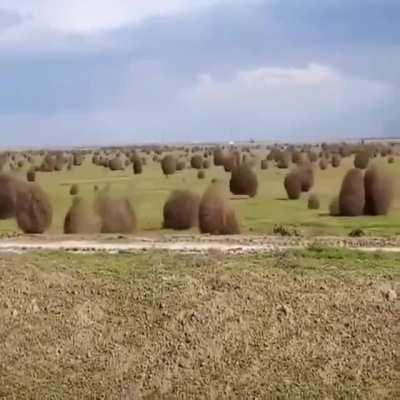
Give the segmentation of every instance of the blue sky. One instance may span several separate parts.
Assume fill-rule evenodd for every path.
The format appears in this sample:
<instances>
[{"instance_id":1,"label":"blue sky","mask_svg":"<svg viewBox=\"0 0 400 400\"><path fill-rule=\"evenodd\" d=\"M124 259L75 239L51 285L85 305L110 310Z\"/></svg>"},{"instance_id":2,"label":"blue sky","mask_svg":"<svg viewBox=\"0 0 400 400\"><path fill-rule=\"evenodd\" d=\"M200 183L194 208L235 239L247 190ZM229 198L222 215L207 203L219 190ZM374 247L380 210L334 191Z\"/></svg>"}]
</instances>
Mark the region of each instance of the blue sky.
<instances>
[{"instance_id":1,"label":"blue sky","mask_svg":"<svg viewBox=\"0 0 400 400\"><path fill-rule=\"evenodd\" d=\"M73 145L173 141L198 141L235 140L253 138L261 140L320 140L370 136L400 135L400 0L107 0L0 0L0 114L1 146L28 145Z\"/></svg>"}]
</instances>

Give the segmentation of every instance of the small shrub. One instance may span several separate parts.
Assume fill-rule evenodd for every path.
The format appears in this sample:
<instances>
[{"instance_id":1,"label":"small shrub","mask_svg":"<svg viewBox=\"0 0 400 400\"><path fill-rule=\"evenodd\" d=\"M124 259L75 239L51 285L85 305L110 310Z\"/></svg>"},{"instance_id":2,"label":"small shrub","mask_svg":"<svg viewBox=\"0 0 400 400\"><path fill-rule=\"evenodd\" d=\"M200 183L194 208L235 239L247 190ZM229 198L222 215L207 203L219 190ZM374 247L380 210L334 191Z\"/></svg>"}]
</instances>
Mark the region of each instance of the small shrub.
<instances>
[{"instance_id":1,"label":"small shrub","mask_svg":"<svg viewBox=\"0 0 400 400\"><path fill-rule=\"evenodd\" d=\"M324 157L320 159L319 166L321 170L326 170L328 167L328 160Z\"/></svg>"},{"instance_id":2,"label":"small shrub","mask_svg":"<svg viewBox=\"0 0 400 400\"><path fill-rule=\"evenodd\" d=\"M128 234L133 233L137 230L136 214L132 202L126 198L112 198L108 190L103 190L98 196L95 202L95 211L101 221L101 233L115 233Z\"/></svg>"},{"instance_id":3,"label":"small shrub","mask_svg":"<svg viewBox=\"0 0 400 400\"><path fill-rule=\"evenodd\" d=\"M184 159L180 159L179 161L178 159L176 166L176 170L179 171L184 170L186 167L186 161Z\"/></svg>"},{"instance_id":4,"label":"small shrub","mask_svg":"<svg viewBox=\"0 0 400 400\"><path fill-rule=\"evenodd\" d=\"M223 150L220 148L216 148L213 153L214 163L215 166L223 166L224 164L224 159L225 159Z\"/></svg>"},{"instance_id":5,"label":"small shrub","mask_svg":"<svg viewBox=\"0 0 400 400\"><path fill-rule=\"evenodd\" d=\"M292 163L300 165L301 164L304 162L304 158L302 153L298 151L294 151L292 154Z\"/></svg>"},{"instance_id":6,"label":"small shrub","mask_svg":"<svg viewBox=\"0 0 400 400\"><path fill-rule=\"evenodd\" d=\"M197 175L198 179L205 179L205 171L203 170L198 170L198 171Z\"/></svg>"},{"instance_id":7,"label":"small shrub","mask_svg":"<svg viewBox=\"0 0 400 400\"><path fill-rule=\"evenodd\" d=\"M124 165L120 157L115 157L108 161L108 163L109 169L112 171L123 171L124 169Z\"/></svg>"},{"instance_id":8,"label":"small shrub","mask_svg":"<svg viewBox=\"0 0 400 400\"><path fill-rule=\"evenodd\" d=\"M261 170L265 170L268 169L268 161L267 159L263 159L262 161L261 159Z\"/></svg>"},{"instance_id":9,"label":"small shrub","mask_svg":"<svg viewBox=\"0 0 400 400\"><path fill-rule=\"evenodd\" d=\"M89 234L100 233L101 227L101 222L99 216L94 213L92 207L88 206L86 202L82 199L78 197L75 197L71 206L65 217L64 222L64 227L63 229L65 234Z\"/></svg>"},{"instance_id":10,"label":"small shrub","mask_svg":"<svg viewBox=\"0 0 400 400\"><path fill-rule=\"evenodd\" d=\"M309 192L312 187L313 187L314 183L314 173L313 169L311 165L306 165L299 167L299 168L297 172L301 180L301 191L304 192Z\"/></svg>"},{"instance_id":11,"label":"small shrub","mask_svg":"<svg viewBox=\"0 0 400 400\"><path fill-rule=\"evenodd\" d=\"M176 171L176 167L177 163L175 158L171 155L165 155L161 162L161 167L163 172L165 176L168 176L174 174Z\"/></svg>"},{"instance_id":12,"label":"small shrub","mask_svg":"<svg viewBox=\"0 0 400 400\"><path fill-rule=\"evenodd\" d=\"M132 158L133 170L133 171L135 175L142 174L143 167L142 166L142 160L140 157L136 156Z\"/></svg>"},{"instance_id":13,"label":"small shrub","mask_svg":"<svg viewBox=\"0 0 400 400\"><path fill-rule=\"evenodd\" d=\"M301 237L302 235L301 231L296 227L279 224L275 224L273 228L273 234L288 237Z\"/></svg>"},{"instance_id":14,"label":"small shrub","mask_svg":"<svg viewBox=\"0 0 400 400\"><path fill-rule=\"evenodd\" d=\"M309 152L308 153L308 157L309 161L313 163L317 161L318 159L318 154L312 151L311 151Z\"/></svg>"},{"instance_id":15,"label":"small shrub","mask_svg":"<svg viewBox=\"0 0 400 400\"><path fill-rule=\"evenodd\" d=\"M356 168L348 171L343 180L339 196L339 203L340 215L345 216L359 216L363 214L365 205L365 194L364 179L362 171Z\"/></svg>"},{"instance_id":16,"label":"small shrub","mask_svg":"<svg viewBox=\"0 0 400 400\"><path fill-rule=\"evenodd\" d=\"M292 171L285 177L284 184L285 189L290 200L295 200L299 199L301 195L301 191L302 183L301 178L297 172L293 171Z\"/></svg>"},{"instance_id":17,"label":"small shrub","mask_svg":"<svg viewBox=\"0 0 400 400\"><path fill-rule=\"evenodd\" d=\"M360 169L366 169L368 166L370 158L369 152L366 150L360 150L355 156L354 163L354 167Z\"/></svg>"},{"instance_id":18,"label":"small shrub","mask_svg":"<svg viewBox=\"0 0 400 400\"><path fill-rule=\"evenodd\" d=\"M199 225L201 233L206 233L214 235L240 234L240 229L234 210L230 207L226 191L220 182L216 182L211 184L202 197L199 208Z\"/></svg>"},{"instance_id":19,"label":"small shrub","mask_svg":"<svg viewBox=\"0 0 400 400\"><path fill-rule=\"evenodd\" d=\"M203 158L201 155L195 154L197 155L193 155L191 159L191 167L199 170L203 168Z\"/></svg>"},{"instance_id":20,"label":"small shrub","mask_svg":"<svg viewBox=\"0 0 400 400\"><path fill-rule=\"evenodd\" d=\"M35 182L36 178L36 173L34 168L31 168L31 169L27 171L27 181L30 182Z\"/></svg>"},{"instance_id":21,"label":"small shrub","mask_svg":"<svg viewBox=\"0 0 400 400\"><path fill-rule=\"evenodd\" d=\"M320 209L320 202L319 197L315 194L311 194L308 199L308 209L312 210L316 210Z\"/></svg>"},{"instance_id":22,"label":"small shrub","mask_svg":"<svg viewBox=\"0 0 400 400\"><path fill-rule=\"evenodd\" d=\"M335 196L331 201L329 205L329 214L332 216L340 216L339 198L339 197Z\"/></svg>"},{"instance_id":23,"label":"small shrub","mask_svg":"<svg viewBox=\"0 0 400 400\"><path fill-rule=\"evenodd\" d=\"M256 173L250 168L247 165L243 164L234 168L232 171L230 182L230 190L233 194L238 195L248 195L249 197L253 197L257 194L258 186L258 181Z\"/></svg>"},{"instance_id":24,"label":"small shrub","mask_svg":"<svg viewBox=\"0 0 400 400\"><path fill-rule=\"evenodd\" d=\"M25 183L18 192L16 206L16 219L19 227L24 233L35 234L43 234L50 226L52 221L53 209L49 196L44 192L42 188L36 184Z\"/></svg>"},{"instance_id":25,"label":"small shrub","mask_svg":"<svg viewBox=\"0 0 400 400\"><path fill-rule=\"evenodd\" d=\"M361 237L365 236L365 232L360 228L356 228L349 232L349 237Z\"/></svg>"},{"instance_id":26,"label":"small shrub","mask_svg":"<svg viewBox=\"0 0 400 400\"><path fill-rule=\"evenodd\" d=\"M73 184L72 186L71 184L70 191L70 195L73 196L78 195L79 191L79 188L77 184Z\"/></svg>"},{"instance_id":27,"label":"small shrub","mask_svg":"<svg viewBox=\"0 0 400 400\"><path fill-rule=\"evenodd\" d=\"M381 169L374 165L367 170L364 177L365 193L365 214L370 215L385 215L389 212L394 196L394 183L392 178Z\"/></svg>"},{"instance_id":28,"label":"small shrub","mask_svg":"<svg viewBox=\"0 0 400 400\"><path fill-rule=\"evenodd\" d=\"M288 152L278 152L280 153L276 155L277 168L281 169L285 169L289 168L290 162L290 153Z\"/></svg>"},{"instance_id":29,"label":"small shrub","mask_svg":"<svg viewBox=\"0 0 400 400\"><path fill-rule=\"evenodd\" d=\"M224 164L223 164L225 172L232 172L234 168L238 167L240 164L240 154L238 153L228 153L224 158Z\"/></svg>"},{"instance_id":30,"label":"small shrub","mask_svg":"<svg viewBox=\"0 0 400 400\"><path fill-rule=\"evenodd\" d=\"M202 168L205 169L209 169L211 165L210 160L208 159L204 159L203 162Z\"/></svg>"},{"instance_id":31,"label":"small shrub","mask_svg":"<svg viewBox=\"0 0 400 400\"><path fill-rule=\"evenodd\" d=\"M41 164L40 170L43 172L53 172L55 169L56 162L54 158L50 155L47 155L43 161L42 166Z\"/></svg>"},{"instance_id":32,"label":"small shrub","mask_svg":"<svg viewBox=\"0 0 400 400\"><path fill-rule=\"evenodd\" d=\"M189 191L173 191L164 206L163 213L164 218L163 227L167 229L182 230L189 229L198 225L198 220L200 197L196 194Z\"/></svg>"},{"instance_id":33,"label":"small shrub","mask_svg":"<svg viewBox=\"0 0 400 400\"><path fill-rule=\"evenodd\" d=\"M340 167L341 161L341 156L339 154L335 153L332 157L331 163L332 165L332 167L336 168Z\"/></svg>"},{"instance_id":34,"label":"small shrub","mask_svg":"<svg viewBox=\"0 0 400 400\"><path fill-rule=\"evenodd\" d=\"M84 155L82 153L76 152L77 153L73 153L72 162L74 166L81 166L84 160Z\"/></svg>"},{"instance_id":35,"label":"small shrub","mask_svg":"<svg viewBox=\"0 0 400 400\"><path fill-rule=\"evenodd\" d=\"M14 178L7 175L0 175L0 220L3 220L15 217L18 190L19 186L19 182Z\"/></svg>"}]
</instances>

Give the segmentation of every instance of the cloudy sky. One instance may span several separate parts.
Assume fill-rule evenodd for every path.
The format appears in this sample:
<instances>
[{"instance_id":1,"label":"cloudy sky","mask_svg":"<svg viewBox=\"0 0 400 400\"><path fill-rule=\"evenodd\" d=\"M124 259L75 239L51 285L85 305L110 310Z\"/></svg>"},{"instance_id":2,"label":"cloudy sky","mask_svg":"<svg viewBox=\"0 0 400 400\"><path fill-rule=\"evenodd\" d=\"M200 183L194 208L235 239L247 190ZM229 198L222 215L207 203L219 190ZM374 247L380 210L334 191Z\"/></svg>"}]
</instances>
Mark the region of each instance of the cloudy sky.
<instances>
[{"instance_id":1,"label":"cloudy sky","mask_svg":"<svg viewBox=\"0 0 400 400\"><path fill-rule=\"evenodd\" d=\"M73 145L147 142L243 140L251 138L262 140L310 140L373 136L400 136L400 0L0 0L0 146L29 145Z\"/></svg>"}]
</instances>

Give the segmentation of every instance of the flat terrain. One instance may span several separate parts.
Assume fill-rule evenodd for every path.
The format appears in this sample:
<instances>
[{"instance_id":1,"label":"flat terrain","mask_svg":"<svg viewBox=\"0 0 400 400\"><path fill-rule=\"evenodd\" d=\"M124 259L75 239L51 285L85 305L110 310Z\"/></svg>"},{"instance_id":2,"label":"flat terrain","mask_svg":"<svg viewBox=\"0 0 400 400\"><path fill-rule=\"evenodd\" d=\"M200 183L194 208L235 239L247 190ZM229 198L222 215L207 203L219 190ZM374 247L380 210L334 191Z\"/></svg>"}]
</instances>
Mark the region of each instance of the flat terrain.
<instances>
[{"instance_id":1,"label":"flat terrain","mask_svg":"<svg viewBox=\"0 0 400 400\"><path fill-rule=\"evenodd\" d=\"M24 254L0 254L0 398L11 399L103 398L110 399L216 399L220 398L247 399L277 398L282 399L395 399L400 397L400 272L397 255L314 248L313 249L254 255L232 256L215 251L204 254L190 255L154 251L147 254L73 254L62 252L44 252Z\"/></svg>"},{"instance_id":2,"label":"flat terrain","mask_svg":"<svg viewBox=\"0 0 400 400\"><path fill-rule=\"evenodd\" d=\"M392 235L400 233L400 196L397 195L393 209L387 217L360 217L354 218L334 217L328 216L328 205L332 198L338 194L343 177L347 170L352 167L353 157L343 159L340 168L329 168L323 171L316 165L315 187L311 190L321 197L321 210L307 210L307 195L297 201L287 201L283 183L284 177L289 170L278 170L271 162L269 170L261 170L259 161L266 156L266 151L255 151L258 159L256 169L259 182L259 193L254 199L240 199L232 200L233 205L237 211L244 233L271 234L275 224L297 225L304 235L347 235L353 228L362 228L368 235ZM206 179L200 181L197 177L197 170L187 169L167 178L162 175L160 165L151 161L150 156L141 176L133 174L131 165L124 171L113 172L106 168L92 165L90 156L82 166L74 168L70 171L37 174L37 180L51 195L55 211L54 220L50 233L61 233L64 217L71 203L69 188L71 184L78 183L80 190L80 195L87 199L94 199L94 185L101 187L107 183L111 184L112 192L118 195L127 195L134 201L139 221L140 233L149 234L161 232L163 204L173 189L190 189L201 194L213 178L223 179L228 187L230 174L224 172L222 167L212 167L206 171ZM393 164L388 164L387 159L379 157L372 162L380 164L394 176L396 185L400 177L400 159ZM0 232L6 233L17 230L14 221L0 221ZM25 169L15 174L25 180Z\"/></svg>"},{"instance_id":3,"label":"flat terrain","mask_svg":"<svg viewBox=\"0 0 400 400\"><path fill-rule=\"evenodd\" d=\"M196 234L171 234L167 233L163 235L142 236L132 235L21 235L14 237L3 238L0 242L0 252L25 253L40 251L63 251L81 253L145 253L150 251L165 250L172 253L191 254L202 254L212 251L231 254L264 254L287 250L302 250L311 248L344 249L355 249L365 252L383 252L400 253L400 237L396 236L388 237L367 237L357 238L341 236L323 236L306 238L297 236L291 237L256 235L213 236Z\"/></svg>"}]
</instances>

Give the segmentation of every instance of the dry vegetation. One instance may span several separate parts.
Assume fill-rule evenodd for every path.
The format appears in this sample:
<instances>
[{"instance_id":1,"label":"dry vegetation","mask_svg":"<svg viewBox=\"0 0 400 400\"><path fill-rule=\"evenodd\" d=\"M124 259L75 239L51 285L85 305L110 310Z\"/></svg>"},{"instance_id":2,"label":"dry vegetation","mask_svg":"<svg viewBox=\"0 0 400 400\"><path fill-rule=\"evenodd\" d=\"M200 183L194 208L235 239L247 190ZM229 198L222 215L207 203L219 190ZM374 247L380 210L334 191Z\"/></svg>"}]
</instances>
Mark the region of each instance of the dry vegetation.
<instances>
[{"instance_id":1,"label":"dry vegetation","mask_svg":"<svg viewBox=\"0 0 400 400\"><path fill-rule=\"evenodd\" d=\"M181 256L154 252L150 255L72 255L52 253L21 255L2 255L0 261L0 397L7 399L40 398L174 399L178 398L231 399L277 398L286 399L395 399L400 397L400 278L395 256L319 250L269 256L228 257L217 254Z\"/></svg>"},{"instance_id":2,"label":"dry vegetation","mask_svg":"<svg viewBox=\"0 0 400 400\"><path fill-rule=\"evenodd\" d=\"M94 213L103 221L100 231L104 233L133 233L149 225L147 221L149 213L153 219L150 231L174 226L162 221L163 207L173 191L191 191L198 196L204 195L210 182L216 177L224 187L223 191L229 190L235 202L230 205L227 193L218 202L220 211L207 211L216 216L211 229L200 224L200 232L215 234L240 232L238 219L243 220L241 231L254 231L270 233L276 224L298 223L307 226L313 225L319 235L327 224L349 229L349 225L358 224L360 220L334 220L332 216L353 217L368 216L370 226L390 225L388 221L376 217L389 215L395 203L397 214L400 209L394 183L396 158L400 153L398 146L390 143L358 144L342 143L317 145L304 144L300 145L284 144L266 145L256 144L233 146L168 146L106 148L81 151L43 151L7 152L0 154L0 166L4 173L0 177L0 220L16 220L20 229L25 233L61 232L97 232L90 218L81 218L89 227L73 223L66 194L55 193L55 185L68 186L70 194L84 199L89 216ZM167 213L180 215L180 219L193 220L191 208L173 210L171 204ZM127 191L114 190L119 179L125 179ZM103 186L107 186L108 195L94 200L93 189L97 192L97 197L104 193ZM334 175L342 182L341 188L330 183ZM63 180L69 176L80 177L81 173L87 179ZM195 224L185 223L181 229L191 229ZM396 230L400 223L392 223L392 230ZM283 197L296 201L283 202ZM54 218L58 228L51 226ZM169 178L163 182L162 175ZM284 189L286 196L281 196ZM155 224L154 215L158 216Z\"/></svg>"}]
</instances>

